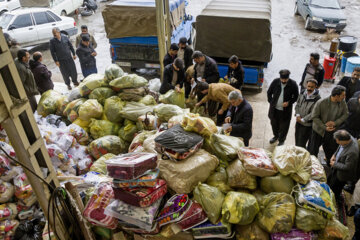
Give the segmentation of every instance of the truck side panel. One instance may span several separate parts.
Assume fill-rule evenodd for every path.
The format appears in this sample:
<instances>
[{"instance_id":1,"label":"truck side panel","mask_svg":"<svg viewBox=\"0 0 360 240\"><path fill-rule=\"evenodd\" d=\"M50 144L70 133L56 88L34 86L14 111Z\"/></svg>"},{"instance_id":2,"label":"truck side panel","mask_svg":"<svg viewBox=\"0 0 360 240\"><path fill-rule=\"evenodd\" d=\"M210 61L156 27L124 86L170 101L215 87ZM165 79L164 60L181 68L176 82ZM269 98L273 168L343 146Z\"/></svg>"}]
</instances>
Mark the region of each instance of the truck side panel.
<instances>
[{"instance_id":1,"label":"truck side panel","mask_svg":"<svg viewBox=\"0 0 360 240\"><path fill-rule=\"evenodd\" d=\"M263 66L255 66L243 65L244 71L245 72L244 79L244 84L253 85L255 85L259 87L259 88L262 87L264 78ZM227 73L228 69L228 65L224 64L218 64L218 70L221 78L223 78Z\"/></svg>"}]
</instances>

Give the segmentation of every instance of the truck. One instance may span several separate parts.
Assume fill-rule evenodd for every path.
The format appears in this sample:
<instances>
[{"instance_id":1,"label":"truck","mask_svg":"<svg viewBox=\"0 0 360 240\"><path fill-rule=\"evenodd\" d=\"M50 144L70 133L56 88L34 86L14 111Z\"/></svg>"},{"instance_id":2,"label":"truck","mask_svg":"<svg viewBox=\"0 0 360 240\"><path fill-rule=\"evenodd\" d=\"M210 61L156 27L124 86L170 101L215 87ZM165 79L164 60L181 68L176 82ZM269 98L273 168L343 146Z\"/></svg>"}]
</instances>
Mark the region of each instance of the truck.
<instances>
[{"instance_id":1,"label":"truck","mask_svg":"<svg viewBox=\"0 0 360 240\"><path fill-rule=\"evenodd\" d=\"M117 64L128 72L143 68L148 69L155 69L158 73L160 69L159 54L159 50L157 34L157 29L156 8L155 0L118 0L107 5L102 13L104 21L105 30L110 43L110 51L112 62ZM192 16L187 15L185 10L186 0L170 0L169 3L171 34L171 43L177 43L181 37L185 37L191 42L192 24L193 20Z\"/></svg>"},{"instance_id":2,"label":"truck","mask_svg":"<svg viewBox=\"0 0 360 240\"><path fill-rule=\"evenodd\" d=\"M236 54L242 62L245 71L244 80L244 87L254 88L261 92L264 79L264 69L270 61L272 56L271 17L271 0L230 0L226 1L220 0L212 0L196 18L195 27L196 33L194 39L194 49L200 51L216 60L220 76L223 77L227 74L229 57Z\"/></svg>"}]
</instances>

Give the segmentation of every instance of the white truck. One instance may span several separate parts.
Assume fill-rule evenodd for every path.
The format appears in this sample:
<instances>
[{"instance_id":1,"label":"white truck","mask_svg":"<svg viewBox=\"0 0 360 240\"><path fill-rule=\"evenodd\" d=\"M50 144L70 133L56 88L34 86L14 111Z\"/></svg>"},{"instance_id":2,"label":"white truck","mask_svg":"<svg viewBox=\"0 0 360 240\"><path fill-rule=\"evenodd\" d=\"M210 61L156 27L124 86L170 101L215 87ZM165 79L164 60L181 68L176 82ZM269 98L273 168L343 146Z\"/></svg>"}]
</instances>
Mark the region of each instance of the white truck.
<instances>
[{"instance_id":1,"label":"white truck","mask_svg":"<svg viewBox=\"0 0 360 240\"><path fill-rule=\"evenodd\" d=\"M20 2L19 0L0 0L0 15L1 15L6 12L11 11L13 10L21 7Z\"/></svg>"},{"instance_id":2,"label":"white truck","mask_svg":"<svg viewBox=\"0 0 360 240\"><path fill-rule=\"evenodd\" d=\"M68 15L74 12L83 4L83 0L20 0L20 3L21 7L36 7L49 8L55 13L59 15L64 16Z\"/></svg>"}]
</instances>

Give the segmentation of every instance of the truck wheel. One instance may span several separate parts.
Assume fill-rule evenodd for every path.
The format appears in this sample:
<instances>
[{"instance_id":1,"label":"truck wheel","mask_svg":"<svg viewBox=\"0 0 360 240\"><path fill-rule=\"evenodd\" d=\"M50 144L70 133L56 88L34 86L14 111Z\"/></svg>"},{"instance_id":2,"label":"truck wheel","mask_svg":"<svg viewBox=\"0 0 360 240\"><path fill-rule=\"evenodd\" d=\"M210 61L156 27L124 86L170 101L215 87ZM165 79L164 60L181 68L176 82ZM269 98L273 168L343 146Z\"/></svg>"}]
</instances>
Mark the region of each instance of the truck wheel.
<instances>
[{"instance_id":1,"label":"truck wheel","mask_svg":"<svg viewBox=\"0 0 360 240\"><path fill-rule=\"evenodd\" d=\"M294 15L300 15L298 10L298 6L296 2L295 4L294 13Z\"/></svg>"},{"instance_id":2,"label":"truck wheel","mask_svg":"<svg viewBox=\"0 0 360 240\"><path fill-rule=\"evenodd\" d=\"M311 17L307 16L305 24L305 29L307 30L311 30L312 29L311 24L310 18Z\"/></svg>"}]
</instances>

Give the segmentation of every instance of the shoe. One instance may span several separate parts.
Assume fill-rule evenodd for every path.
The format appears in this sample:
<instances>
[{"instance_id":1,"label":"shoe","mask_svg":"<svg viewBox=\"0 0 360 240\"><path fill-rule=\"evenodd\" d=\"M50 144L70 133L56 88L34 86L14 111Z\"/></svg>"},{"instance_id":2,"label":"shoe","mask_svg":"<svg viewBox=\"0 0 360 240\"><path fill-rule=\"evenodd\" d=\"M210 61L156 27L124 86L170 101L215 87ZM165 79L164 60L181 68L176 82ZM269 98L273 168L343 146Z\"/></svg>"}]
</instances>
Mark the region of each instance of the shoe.
<instances>
[{"instance_id":1,"label":"shoe","mask_svg":"<svg viewBox=\"0 0 360 240\"><path fill-rule=\"evenodd\" d=\"M68 90L72 90L72 87L69 85L67 85Z\"/></svg>"},{"instance_id":2,"label":"shoe","mask_svg":"<svg viewBox=\"0 0 360 240\"><path fill-rule=\"evenodd\" d=\"M79 83L77 82L75 83L74 84L75 87L79 86Z\"/></svg>"},{"instance_id":3,"label":"shoe","mask_svg":"<svg viewBox=\"0 0 360 240\"><path fill-rule=\"evenodd\" d=\"M284 141L279 141L278 146L280 146L284 145Z\"/></svg>"},{"instance_id":4,"label":"shoe","mask_svg":"<svg viewBox=\"0 0 360 240\"><path fill-rule=\"evenodd\" d=\"M269 143L271 144L275 143L278 139L276 137L272 137L274 138L270 139Z\"/></svg>"},{"instance_id":5,"label":"shoe","mask_svg":"<svg viewBox=\"0 0 360 240\"><path fill-rule=\"evenodd\" d=\"M346 184L343 189L347 192L351 194L353 194L355 186L354 184Z\"/></svg>"}]
</instances>

